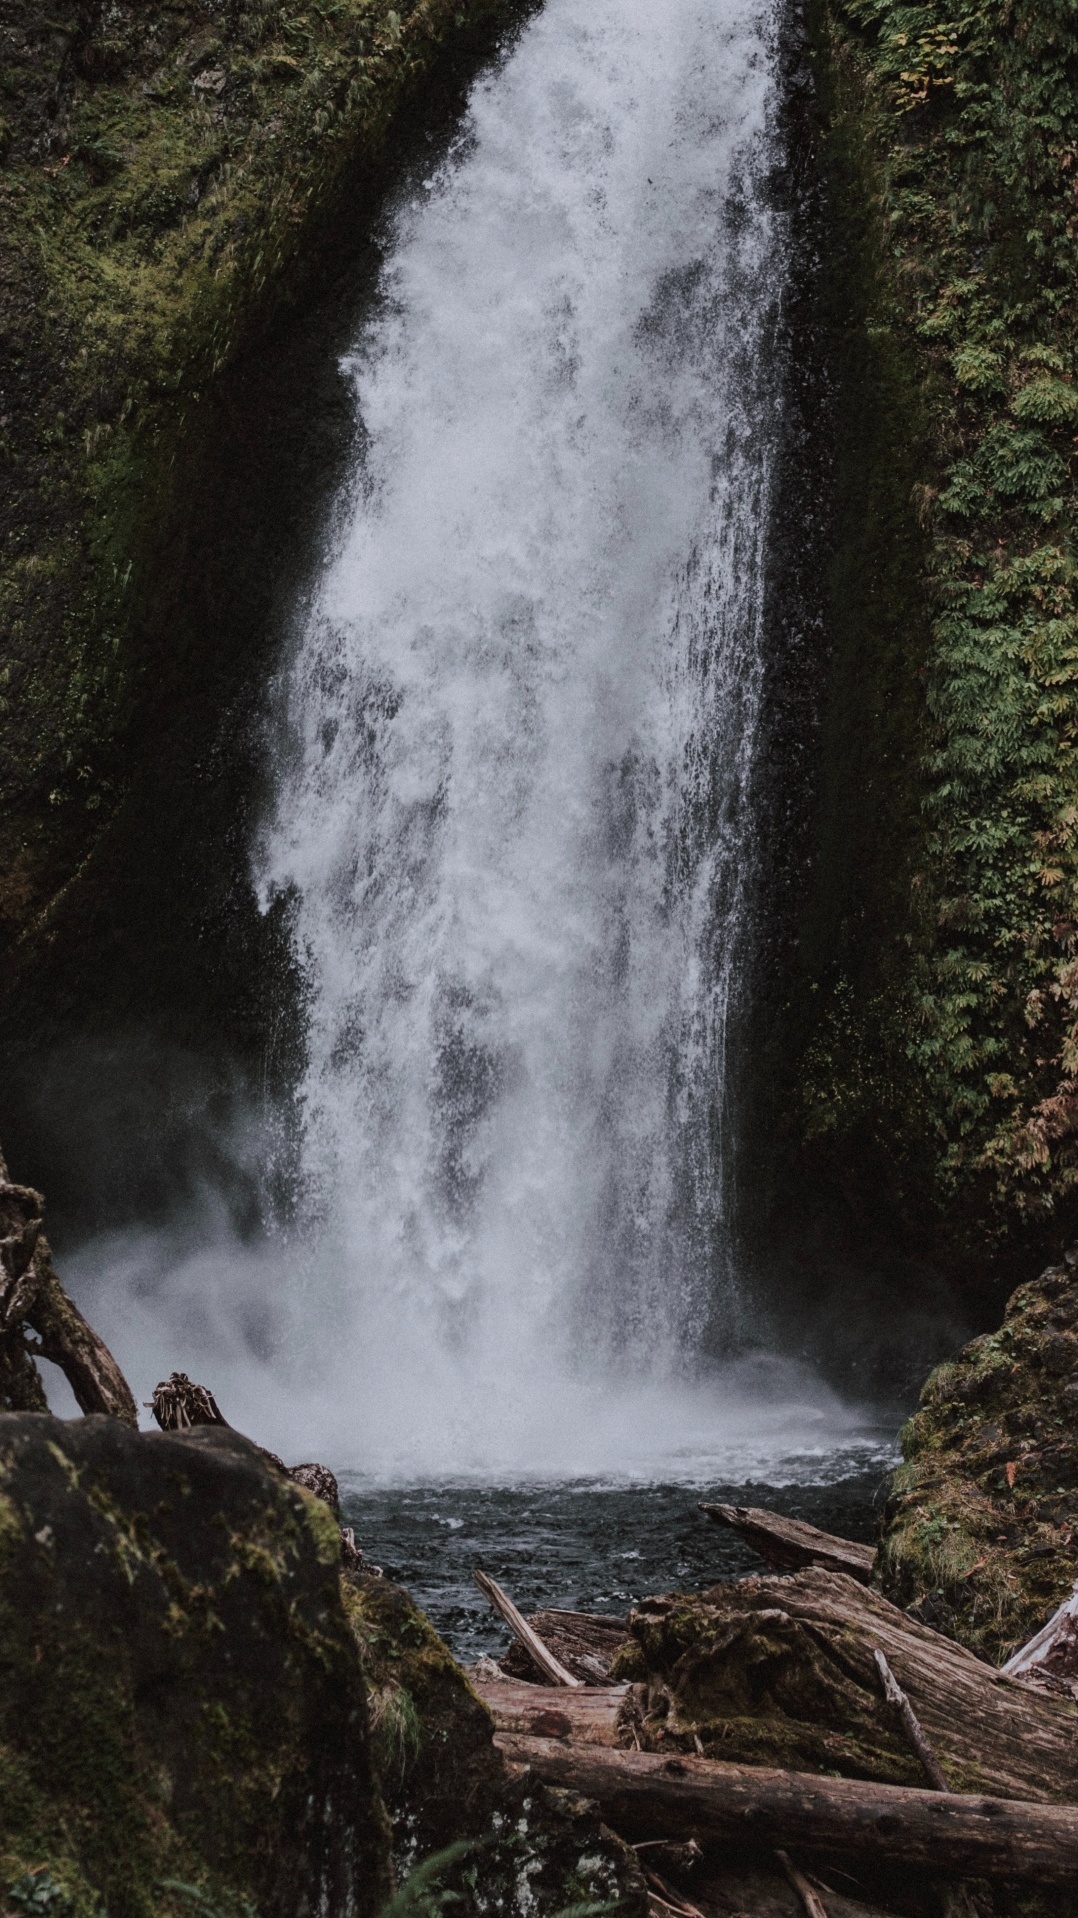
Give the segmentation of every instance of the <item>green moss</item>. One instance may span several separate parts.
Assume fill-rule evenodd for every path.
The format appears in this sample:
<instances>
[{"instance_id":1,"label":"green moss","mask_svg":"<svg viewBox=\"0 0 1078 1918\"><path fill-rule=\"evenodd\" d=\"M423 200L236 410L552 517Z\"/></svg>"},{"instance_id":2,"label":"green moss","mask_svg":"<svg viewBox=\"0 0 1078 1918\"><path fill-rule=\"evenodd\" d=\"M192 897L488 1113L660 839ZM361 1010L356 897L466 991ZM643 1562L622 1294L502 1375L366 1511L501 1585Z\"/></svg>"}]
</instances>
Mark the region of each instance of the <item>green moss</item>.
<instances>
[{"instance_id":1,"label":"green moss","mask_svg":"<svg viewBox=\"0 0 1078 1918\"><path fill-rule=\"evenodd\" d=\"M337 1577L307 1526L307 1501L232 1433L170 1438L139 1436L113 1420L72 1421L0 1416L0 1482L14 1519L0 1577L0 1887L44 1871L65 1892L74 1918L106 1906L111 1918L176 1918L201 1897L219 1914L374 1911L388 1883L385 1823L371 1771L362 1678L337 1591Z\"/></svg>"},{"instance_id":2,"label":"green moss","mask_svg":"<svg viewBox=\"0 0 1078 1918\"><path fill-rule=\"evenodd\" d=\"M996 1663L1029 1639L1071 1588L1078 1531L1078 1280L1072 1267L1053 1268L1014 1294L999 1332L972 1341L957 1361L937 1369L924 1387L919 1411L902 1433L905 1462L893 1481L879 1564L882 1589L898 1603L918 1608L925 1619Z\"/></svg>"},{"instance_id":3,"label":"green moss","mask_svg":"<svg viewBox=\"0 0 1078 1918\"><path fill-rule=\"evenodd\" d=\"M781 1594L765 1582L750 1580L723 1590L646 1601L631 1617L638 1652L635 1675L648 1685L647 1736L653 1749L702 1750L708 1757L914 1785L921 1783L920 1769L901 1739L881 1716L876 1693L857 1670L856 1646L829 1646L824 1635L803 1626L781 1608Z\"/></svg>"},{"instance_id":4,"label":"green moss","mask_svg":"<svg viewBox=\"0 0 1078 1918\"><path fill-rule=\"evenodd\" d=\"M464 1914L529 1912L536 1918L561 1913L576 1905L613 1902L629 1917L646 1918L646 1891L633 1853L599 1825L592 1807L536 1784L510 1778L494 1746L491 1717L437 1633L404 1591L387 1580L350 1573L342 1578L343 1599L365 1673L383 1795L393 1824L395 1860L402 1879L419 1863L461 1840L475 1840L474 1848L447 1873L447 1886L460 1897Z\"/></svg>"},{"instance_id":5,"label":"green moss","mask_svg":"<svg viewBox=\"0 0 1078 1918\"><path fill-rule=\"evenodd\" d=\"M0 579L0 842L0 934L23 935L49 896L69 880L121 802L125 779L125 739L137 719L144 676L155 667L142 650L138 611L152 583L161 528L178 505L171 495L178 452L197 425L200 398L299 292L328 215L351 184L376 167L396 118L448 49L521 13L521 0L422 0L405 13L376 0L338 0L309 10L295 0L99 7L77 0L63 34L31 20L8 81L6 154L0 169L0 335L11 374L0 452L7 465Z\"/></svg>"},{"instance_id":6,"label":"green moss","mask_svg":"<svg viewBox=\"0 0 1078 1918\"><path fill-rule=\"evenodd\" d=\"M1078 33L1067 10L1041 1L1006 8L901 5L900 0L833 0L819 12L816 35L832 237L827 299L848 298L850 323L831 332L837 342L839 527L832 595L835 665L825 728L820 887L808 923L810 1039L805 1074L805 1135L835 1159L876 1154L899 1202L923 1227L925 1202L999 1235L1050 1216L1078 1180L1078 764L1075 747L1078 610L1073 551L1074 320L1078 257L1070 170L1078 132ZM867 735L846 766L841 755L861 716Z\"/></svg>"}]
</instances>

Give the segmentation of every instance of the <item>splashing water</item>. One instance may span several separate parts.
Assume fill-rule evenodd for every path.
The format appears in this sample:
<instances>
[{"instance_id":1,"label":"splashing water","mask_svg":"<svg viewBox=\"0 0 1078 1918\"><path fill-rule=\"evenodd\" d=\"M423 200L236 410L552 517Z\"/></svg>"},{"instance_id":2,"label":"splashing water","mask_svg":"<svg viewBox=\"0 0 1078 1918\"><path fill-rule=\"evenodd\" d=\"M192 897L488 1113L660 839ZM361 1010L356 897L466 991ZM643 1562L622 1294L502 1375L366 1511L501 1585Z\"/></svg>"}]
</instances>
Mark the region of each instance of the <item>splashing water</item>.
<instances>
[{"instance_id":1,"label":"splashing water","mask_svg":"<svg viewBox=\"0 0 1078 1918\"><path fill-rule=\"evenodd\" d=\"M781 396L772 353L787 246L767 185L778 158L775 14L763 0L548 0L497 72L477 86L457 148L396 217L377 306L350 358L360 420L353 480L279 699L274 806L257 854L262 899L288 895L306 998L307 1063L300 1090L304 1224L296 1242L252 1254L214 1245L170 1268L168 1310L225 1377L236 1417L302 1430L336 1457L388 1472L604 1469L613 1460L811 1449L850 1421L822 1388L783 1372L700 1374L700 1340L717 1318L733 1351L745 1329L727 1210L733 1143L731 1048L750 946L753 875L752 785L761 691L762 566ZM280 1355L260 1371L236 1331L270 1297Z\"/></svg>"}]
</instances>

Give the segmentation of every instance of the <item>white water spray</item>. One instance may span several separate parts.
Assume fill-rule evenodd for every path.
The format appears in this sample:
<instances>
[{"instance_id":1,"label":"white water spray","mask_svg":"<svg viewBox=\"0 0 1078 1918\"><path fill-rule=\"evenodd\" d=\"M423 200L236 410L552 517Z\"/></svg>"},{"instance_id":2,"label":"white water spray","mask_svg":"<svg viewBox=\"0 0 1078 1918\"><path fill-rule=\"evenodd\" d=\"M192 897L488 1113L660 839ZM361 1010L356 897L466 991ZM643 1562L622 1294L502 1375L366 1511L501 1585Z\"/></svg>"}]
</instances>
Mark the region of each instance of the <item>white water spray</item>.
<instances>
[{"instance_id":1,"label":"white water spray","mask_svg":"<svg viewBox=\"0 0 1078 1918\"><path fill-rule=\"evenodd\" d=\"M780 394L768 356L783 288L784 233L766 192L778 149L773 0L549 0L497 73L477 86L457 149L396 218L377 309L349 362L359 406L354 478L279 701L275 804L257 859L263 897L290 896L309 1027L301 1099L304 1231L278 1254L205 1251L169 1276L170 1307L227 1374L233 1417L266 1430L266 1385L277 1433L289 1355L294 1426L330 1456L387 1471L594 1469L680 1448L698 1454L803 1444L828 1397L761 1391L760 1376L692 1384L704 1324L740 1314L727 1213L732 1129L729 1054L751 908L753 767L761 692L762 567ZM235 1327L271 1293L280 1353L266 1374L235 1352Z\"/></svg>"},{"instance_id":2,"label":"white water spray","mask_svg":"<svg viewBox=\"0 0 1078 1918\"><path fill-rule=\"evenodd\" d=\"M441 1400L454 1372L487 1399L549 1372L665 1369L684 1355L726 1269L727 1034L744 926L752 831L747 808L760 689L761 565L773 416L764 352L781 286L779 234L762 192L774 157L772 11L758 0L552 0L501 72L475 91L463 147L398 219L378 316L363 331L352 364L364 434L348 531L324 578L284 694L291 745L261 863L266 891L292 890L309 1013L302 1166L319 1221L320 1264L339 1275L332 1316L385 1373Z\"/></svg>"}]
</instances>

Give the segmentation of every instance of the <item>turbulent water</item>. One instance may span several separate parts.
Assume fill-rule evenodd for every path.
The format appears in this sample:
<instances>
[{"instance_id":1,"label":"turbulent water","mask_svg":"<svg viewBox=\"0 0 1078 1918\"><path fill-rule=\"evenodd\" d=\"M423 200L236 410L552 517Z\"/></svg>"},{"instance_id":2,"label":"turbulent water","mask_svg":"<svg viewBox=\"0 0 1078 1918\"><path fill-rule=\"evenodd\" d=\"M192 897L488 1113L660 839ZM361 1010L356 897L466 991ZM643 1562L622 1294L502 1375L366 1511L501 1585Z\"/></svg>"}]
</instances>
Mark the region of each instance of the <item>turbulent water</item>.
<instances>
[{"instance_id":1,"label":"turbulent water","mask_svg":"<svg viewBox=\"0 0 1078 1918\"><path fill-rule=\"evenodd\" d=\"M373 1372L409 1377L409 1395L458 1411L582 1372L662 1373L691 1351L719 1286L726 1314L739 1313L724 1206L731 1139L727 1061L752 874L751 787L760 690L761 571L776 404L766 354L781 290L781 231L764 198L776 142L773 13L757 1L552 0L498 73L476 89L459 149L398 217L379 301L350 362L361 422L354 491L283 694L284 740L277 807L260 856L264 891L289 891L308 998L308 1066L302 1089L304 1190L336 1281L333 1308Z\"/></svg>"},{"instance_id":2,"label":"turbulent water","mask_svg":"<svg viewBox=\"0 0 1078 1918\"><path fill-rule=\"evenodd\" d=\"M813 1379L774 1362L748 1361L752 1314L739 1286L728 1200L737 1135L735 1048L756 895L753 807L762 678L763 568L782 395L775 348L788 240L771 185L781 158L775 9L758 0L550 0L472 97L454 151L394 214L380 289L346 367L356 398L355 459L274 702L272 804L256 853L261 898L287 900L306 1016L306 1066L297 1095L300 1213L288 1236L246 1249L210 1231L195 1252L138 1245L113 1260L98 1312L139 1379L151 1343L226 1388L233 1417L265 1436L391 1475L688 1469L821 1454L856 1423Z\"/></svg>"}]
</instances>

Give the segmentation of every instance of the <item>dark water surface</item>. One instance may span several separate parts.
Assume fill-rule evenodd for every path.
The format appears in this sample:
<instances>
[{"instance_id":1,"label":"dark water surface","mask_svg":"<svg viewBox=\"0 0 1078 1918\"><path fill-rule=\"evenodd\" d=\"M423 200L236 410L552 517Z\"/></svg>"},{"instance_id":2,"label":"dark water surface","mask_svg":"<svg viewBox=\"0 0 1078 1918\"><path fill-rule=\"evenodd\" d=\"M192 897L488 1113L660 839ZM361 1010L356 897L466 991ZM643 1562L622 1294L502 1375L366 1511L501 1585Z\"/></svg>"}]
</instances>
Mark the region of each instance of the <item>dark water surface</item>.
<instances>
[{"instance_id":1,"label":"dark water surface","mask_svg":"<svg viewBox=\"0 0 1078 1918\"><path fill-rule=\"evenodd\" d=\"M861 1542L874 1540L887 1482L878 1463L827 1483L773 1486L763 1483L619 1486L585 1481L508 1487L439 1485L376 1490L342 1484L344 1514L366 1554L409 1590L462 1662L505 1649L509 1635L472 1582L476 1567L497 1578L525 1613L547 1606L623 1614L645 1594L696 1589L763 1569L762 1561L733 1533L700 1513L698 1501L759 1505Z\"/></svg>"}]
</instances>

